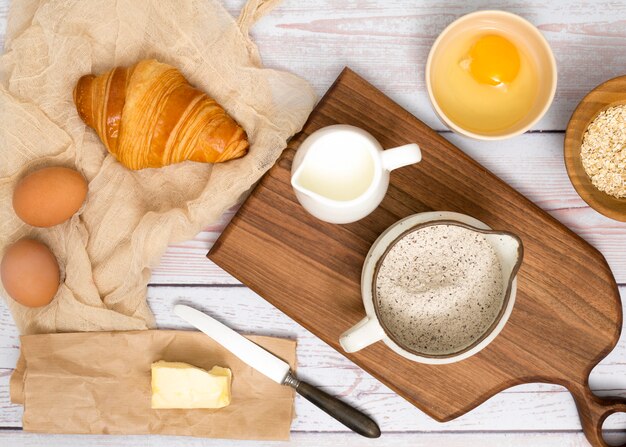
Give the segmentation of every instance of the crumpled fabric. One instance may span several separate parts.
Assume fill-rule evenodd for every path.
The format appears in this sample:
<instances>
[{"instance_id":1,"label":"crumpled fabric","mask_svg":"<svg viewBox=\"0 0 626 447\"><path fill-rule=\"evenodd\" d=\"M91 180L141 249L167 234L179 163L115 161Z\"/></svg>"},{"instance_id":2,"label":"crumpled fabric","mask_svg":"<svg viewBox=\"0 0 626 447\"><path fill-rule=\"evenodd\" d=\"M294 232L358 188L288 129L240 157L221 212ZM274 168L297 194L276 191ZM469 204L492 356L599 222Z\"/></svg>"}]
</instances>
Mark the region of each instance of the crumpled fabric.
<instances>
[{"instance_id":1,"label":"crumpled fabric","mask_svg":"<svg viewBox=\"0 0 626 447\"><path fill-rule=\"evenodd\" d=\"M169 243L190 239L238 201L275 162L290 136L300 130L317 100L308 82L292 74L263 67L257 48L247 34L252 24L278 1L249 0L237 21L216 0L159 1L141 0L14 0L10 7L5 50L0 62L0 256L10 244L23 237L32 237L46 243L59 261L62 277L58 293L48 307L27 308L7 297L6 291L1 290L22 334L79 331L139 330L154 327L155 321L145 299L150 273ZM179 68L191 83L216 99L246 130L252 147L246 157L217 165L187 162L162 168L130 171L110 156L96 134L81 121L73 104L72 91L79 77L88 73L99 74L115 66L131 65L144 58L154 58ZM69 221L51 228L34 228L22 222L12 210L12 192L17 181L31 171L47 166L69 166L81 172L90 184L85 204Z\"/></svg>"}]
</instances>

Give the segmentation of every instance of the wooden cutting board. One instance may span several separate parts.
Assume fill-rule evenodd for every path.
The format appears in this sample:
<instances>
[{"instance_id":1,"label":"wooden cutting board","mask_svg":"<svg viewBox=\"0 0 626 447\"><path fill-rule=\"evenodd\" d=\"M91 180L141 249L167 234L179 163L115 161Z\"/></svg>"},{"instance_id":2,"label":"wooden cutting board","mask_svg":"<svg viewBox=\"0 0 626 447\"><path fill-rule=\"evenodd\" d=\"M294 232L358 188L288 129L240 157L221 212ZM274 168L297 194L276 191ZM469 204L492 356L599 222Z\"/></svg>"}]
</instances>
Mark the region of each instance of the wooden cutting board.
<instances>
[{"instance_id":1,"label":"wooden cutting board","mask_svg":"<svg viewBox=\"0 0 626 447\"><path fill-rule=\"evenodd\" d=\"M623 322L618 287L602 254L349 69L345 69L312 113L302 132L293 138L275 166L263 178L208 254L211 260L392 389L438 421L449 421L467 412L505 388L528 382L548 382L566 386L574 396L586 436L594 446L605 446L601 433L602 422L611 412L626 411L626 401L596 398L588 389L588 373L616 345ZM371 245L386 228L408 215L432 210L461 212L477 218L495 229L513 232L523 239L525 258L518 276L517 298L511 318L499 336L486 348L469 359L449 365L425 365L406 360L380 342L353 354L345 354L337 342L341 334L365 316L360 290L361 267ZM387 148L414 142L422 147L423 162L393 171L387 197L371 215L351 225L326 224L309 215L298 203L290 185L290 169L294 153L305 138L319 128L341 122L366 129Z\"/></svg>"}]
</instances>

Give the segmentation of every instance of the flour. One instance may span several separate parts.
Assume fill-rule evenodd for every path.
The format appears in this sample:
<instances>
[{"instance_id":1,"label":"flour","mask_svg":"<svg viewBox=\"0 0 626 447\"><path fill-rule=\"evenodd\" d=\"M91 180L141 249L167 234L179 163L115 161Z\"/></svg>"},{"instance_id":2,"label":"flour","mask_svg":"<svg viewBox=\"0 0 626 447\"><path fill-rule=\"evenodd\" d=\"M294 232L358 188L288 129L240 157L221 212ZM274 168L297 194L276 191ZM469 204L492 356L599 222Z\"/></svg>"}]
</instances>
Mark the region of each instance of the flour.
<instances>
[{"instance_id":1,"label":"flour","mask_svg":"<svg viewBox=\"0 0 626 447\"><path fill-rule=\"evenodd\" d=\"M458 352L469 346L485 333L497 317L503 304L504 292L500 262L493 248L484 235L465 228L452 225L432 225L411 232L394 245L382 262L376 280L376 302L380 319L387 330L400 345L415 352L430 355L444 355Z\"/></svg>"}]
</instances>

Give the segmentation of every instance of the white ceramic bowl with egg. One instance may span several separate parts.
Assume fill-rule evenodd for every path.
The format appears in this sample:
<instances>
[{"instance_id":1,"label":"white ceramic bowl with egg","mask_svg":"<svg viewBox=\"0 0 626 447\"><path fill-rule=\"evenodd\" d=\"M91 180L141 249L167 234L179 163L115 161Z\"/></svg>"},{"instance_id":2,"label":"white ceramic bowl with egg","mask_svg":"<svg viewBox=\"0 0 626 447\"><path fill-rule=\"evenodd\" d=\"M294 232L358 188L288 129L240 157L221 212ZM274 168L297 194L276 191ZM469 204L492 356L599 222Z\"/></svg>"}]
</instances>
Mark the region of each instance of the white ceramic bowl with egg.
<instances>
[{"instance_id":1,"label":"white ceramic bowl with egg","mask_svg":"<svg viewBox=\"0 0 626 447\"><path fill-rule=\"evenodd\" d=\"M528 130L542 118L553 101L557 84L557 71L555 59L548 43L539 30L529 22L514 14L502 11L486 10L468 14L458 19L445 28L435 41L430 51L426 66L426 84L429 97L436 113L443 123L456 133L479 140L499 140L522 134ZM516 47L524 51L524 55L528 55L536 71L537 89L532 102L525 114L510 126L486 132L465 128L446 113L436 92L439 88L433 88L440 60L457 40L470 33L480 34L487 32L500 34L514 42ZM476 107L486 107L486 104L477 104Z\"/></svg>"}]
</instances>

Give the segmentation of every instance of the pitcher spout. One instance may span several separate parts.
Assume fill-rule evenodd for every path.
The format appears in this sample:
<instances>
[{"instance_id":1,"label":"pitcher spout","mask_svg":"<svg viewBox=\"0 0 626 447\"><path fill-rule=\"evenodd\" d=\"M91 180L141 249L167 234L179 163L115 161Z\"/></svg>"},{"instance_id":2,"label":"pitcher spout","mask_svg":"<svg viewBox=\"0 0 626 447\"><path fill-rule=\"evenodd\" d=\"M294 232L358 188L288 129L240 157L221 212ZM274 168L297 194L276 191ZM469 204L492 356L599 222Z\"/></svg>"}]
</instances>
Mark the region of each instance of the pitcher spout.
<instances>
[{"instance_id":1,"label":"pitcher spout","mask_svg":"<svg viewBox=\"0 0 626 447\"><path fill-rule=\"evenodd\" d=\"M312 191L304 187L300 182L301 174L305 163L301 163L291 178L291 185L295 190L304 195L311 198Z\"/></svg>"},{"instance_id":2,"label":"pitcher spout","mask_svg":"<svg viewBox=\"0 0 626 447\"><path fill-rule=\"evenodd\" d=\"M521 239L515 234L507 232L491 232L487 237L499 256L503 273L505 277L513 278L516 275L522 263L523 255L523 244Z\"/></svg>"},{"instance_id":3,"label":"pitcher spout","mask_svg":"<svg viewBox=\"0 0 626 447\"><path fill-rule=\"evenodd\" d=\"M296 170L291 179L291 184L297 194L299 194L318 204L326 206L337 206L337 201L331 199L322 195L317 192L312 190L304 184L301 180L302 174L305 169L306 157L305 159Z\"/></svg>"}]
</instances>

